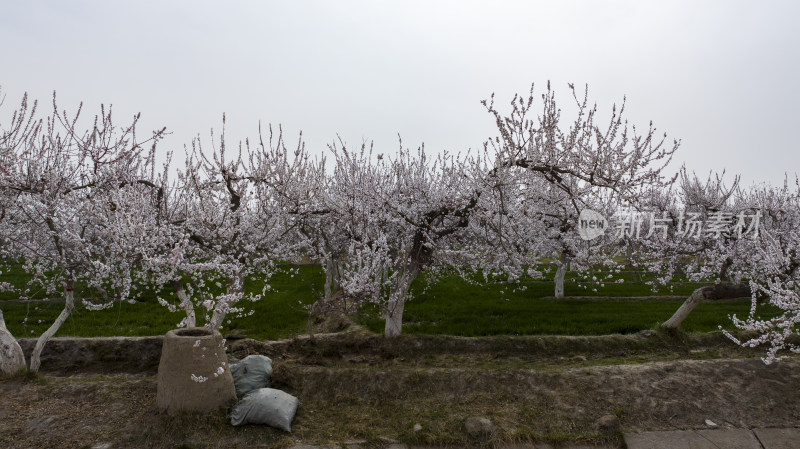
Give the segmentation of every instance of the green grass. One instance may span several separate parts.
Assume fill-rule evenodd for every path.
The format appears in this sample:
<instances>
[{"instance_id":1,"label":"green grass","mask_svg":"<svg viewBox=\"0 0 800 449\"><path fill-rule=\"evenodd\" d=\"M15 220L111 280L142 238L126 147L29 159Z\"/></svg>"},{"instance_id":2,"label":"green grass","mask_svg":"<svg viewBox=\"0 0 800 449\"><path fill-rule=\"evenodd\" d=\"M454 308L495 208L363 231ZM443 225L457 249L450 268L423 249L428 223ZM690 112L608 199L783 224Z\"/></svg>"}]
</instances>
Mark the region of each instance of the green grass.
<instances>
[{"instance_id":1,"label":"green grass","mask_svg":"<svg viewBox=\"0 0 800 449\"><path fill-rule=\"evenodd\" d=\"M223 327L222 333L241 333L256 339L271 339L287 337L305 332L308 315L302 304L311 304L319 294L324 278L320 268L312 266L299 266L295 275L279 271L271 280L272 291L258 302L243 301L238 304L254 314L240 318L229 315ZM77 305L75 310L59 330L56 336L96 337L101 336L136 336L161 335L176 327L185 315L181 311L173 312L157 303L154 293L148 292L142 300L135 303L117 303L109 309L91 312L81 305ZM27 303L0 301L0 308L4 313L7 327L17 338L38 336L48 328L63 307L63 303L39 301ZM250 291L260 291L264 283L249 279L245 287ZM196 308L199 324L203 323L202 310ZM166 298L177 304L177 300L169 294ZM76 289L76 297L87 291Z\"/></svg>"},{"instance_id":2,"label":"green grass","mask_svg":"<svg viewBox=\"0 0 800 449\"><path fill-rule=\"evenodd\" d=\"M497 335L601 335L619 333L632 333L652 328L668 319L682 303L672 300L552 299L553 282L539 282L524 284L528 289L521 291L512 285L494 284L479 286L472 285L456 277L445 277L424 292L415 284L416 298L405 305L403 332L415 334L432 334L474 336ZM732 300L700 304L680 327L686 332L704 332L717 330L719 325L731 329L729 316L734 313L741 317L749 313L750 301ZM595 292L588 293L573 283L566 283L565 291L566 296L607 296L626 297L655 295L647 285L623 284L609 284ZM382 332L384 323L375 309L361 317L361 322L374 332ZM698 285L682 285L669 294L690 294Z\"/></svg>"},{"instance_id":3,"label":"green grass","mask_svg":"<svg viewBox=\"0 0 800 449\"><path fill-rule=\"evenodd\" d=\"M520 284L490 283L486 285L473 285L455 276L444 276L425 291L421 278L412 288L414 298L405 305L404 332L415 334L437 334L471 336L494 335L598 335L618 333L631 333L653 328L659 323L666 321L680 305L679 301L656 300L639 301L607 299L553 299L552 269L542 280L525 280ZM242 301L240 305L254 312L248 316L228 316L222 332L244 334L255 339L276 339L306 333L307 313L303 306L313 303L321 294L324 276L318 266L298 266L295 273L279 272L270 281L272 290L259 302ZM182 312L171 312L157 303L153 292L147 292L139 303L116 303L112 308L100 311L89 311L80 304L56 335L85 337L126 335L133 336L160 335L176 327L183 317ZM17 337L37 337L50 325L63 306L58 303L37 301L28 303L0 301L8 328ZM747 316L750 305L748 301L718 301L699 305L682 325L683 331L700 332L716 330L720 324L730 329L729 315ZM574 274L568 277L565 289L566 296L590 296L623 297L656 295L648 285L630 281L630 273L621 273L625 283L589 284L584 288L576 283ZM368 308L356 319L373 331L381 334L384 322L375 308ZM700 284L681 283L662 290L658 294L687 295ZM24 282L25 275L21 271L5 270L0 281ZM245 285L249 291L260 291L264 283L251 279ZM593 274L600 278L607 274L599 271ZM77 296L88 293L76 289Z\"/></svg>"},{"instance_id":4,"label":"green grass","mask_svg":"<svg viewBox=\"0 0 800 449\"><path fill-rule=\"evenodd\" d=\"M27 288L31 289L30 296L34 299L44 299L48 297L42 288L37 285L28 286L27 283L31 280L32 276L25 272L22 265L17 263L12 263L7 260L0 260L0 282L8 282L16 288L20 290ZM18 299L19 293L12 291L0 291L0 300L13 299Z\"/></svg>"}]
</instances>

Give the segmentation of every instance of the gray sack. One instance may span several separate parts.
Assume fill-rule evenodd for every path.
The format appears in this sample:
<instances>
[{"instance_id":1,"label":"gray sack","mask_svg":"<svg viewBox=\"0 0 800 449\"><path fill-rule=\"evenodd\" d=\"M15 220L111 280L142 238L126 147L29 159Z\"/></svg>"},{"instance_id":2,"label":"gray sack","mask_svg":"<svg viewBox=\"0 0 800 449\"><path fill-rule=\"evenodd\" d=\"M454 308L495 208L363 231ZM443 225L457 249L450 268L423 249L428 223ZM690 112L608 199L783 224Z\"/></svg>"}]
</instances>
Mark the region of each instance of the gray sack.
<instances>
[{"instance_id":1,"label":"gray sack","mask_svg":"<svg viewBox=\"0 0 800 449\"><path fill-rule=\"evenodd\" d=\"M261 388L266 388L270 387L270 378L273 368L271 359L262 355L250 355L239 361L230 364L230 368L233 378L237 397L242 398L251 391Z\"/></svg>"},{"instance_id":2,"label":"gray sack","mask_svg":"<svg viewBox=\"0 0 800 449\"><path fill-rule=\"evenodd\" d=\"M268 388L262 388L253 391L236 404L231 415L231 424L235 426L246 424L265 424L291 433L291 423L295 415L299 402L297 398L280 390Z\"/></svg>"}]
</instances>

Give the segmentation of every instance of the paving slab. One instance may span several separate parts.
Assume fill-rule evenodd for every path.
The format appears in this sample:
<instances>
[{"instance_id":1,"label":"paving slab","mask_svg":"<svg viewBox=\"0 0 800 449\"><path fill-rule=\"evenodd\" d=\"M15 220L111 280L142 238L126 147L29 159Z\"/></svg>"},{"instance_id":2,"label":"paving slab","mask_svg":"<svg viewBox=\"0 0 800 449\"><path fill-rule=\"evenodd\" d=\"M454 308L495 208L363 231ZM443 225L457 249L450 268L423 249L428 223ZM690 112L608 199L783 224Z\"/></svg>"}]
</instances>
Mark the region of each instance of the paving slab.
<instances>
[{"instance_id":1,"label":"paving slab","mask_svg":"<svg viewBox=\"0 0 800 449\"><path fill-rule=\"evenodd\" d=\"M554 449L554 446L546 443L526 443L528 444L516 445L518 444L500 445L499 449ZM572 443L573 444L567 443L558 445L558 449L615 449L619 446L601 446Z\"/></svg>"},{"instance_id":2,"label":"paving slab","mask_svg":"<svg viewBox=\"0 0 800 449\"><path fill-rule=\"evenodd\" d=\"M299 443L290 447L289 449L341 449L340 445L335 445L331 444L327 445L312 445L303 443Z\"/></svg>"},{"instance_id":3,"label":"paving slab","mask_svg":"<svg viewBox=\"0 0 800 449\"><path fill-rule=\"evenodd\" d=\"M765 428L763 429L754 429L753 431L762 444L765 449L795 449L800 448L800 429L794 428Z\"/></svg>"},{"instance_id":4,"label":"paving slab","mask_svg":"<svg viewBox=\"0 0 800 449\"><path fill-rule=\"evenodd\" d=\"M544 443L522 443L518 444L499 445L499 449L554 449L554 446ZM567 444L558 445L558 449L614 449L618 446L600 446L580 444ZM426 446L408 445L401 443L392 443L384 446L384 449L438 449L438 446ZM340 449L340 445L312 445L301 443L297 443L288 449ZM458 446L447 446L451 449L458 449ZM348 449L356 446L346 445Z\"/></svg>"},{"instance_id":5,"label":"paving slab","mask_svg":"<svg viewBox=\"0 0 800 449\"><path fill-rule=\"evenodd\" d=\"M293 446L290 446L289 449L342 449L338 444L323 444L319 445L313 444L298 443Z\"/></svg>"},{"instance_id":6,"label":"paving slab","mask_svg":"<svg viewBox=\"0 0 800 449\"><path fill-rule=\"evenodd\" d=\"M615 449L619 446L609 446L605 445L601 446L582 444L560 444L557 449ZM543 449L548 449L553 447L549 445L540 446L536 444L535 448L538 449L542 448Z\"/></svg>"},{"instance_id":7,"label":"paving slab","mask_svg":"<svg viewBox=\"0 0 800 449\"><path fill-rule=\"evenodd\" d=\"M752 431L747 429L706 429L702 430L655 431L624 435L628 449L764 449Z\"/></svg>"}]
</instances>

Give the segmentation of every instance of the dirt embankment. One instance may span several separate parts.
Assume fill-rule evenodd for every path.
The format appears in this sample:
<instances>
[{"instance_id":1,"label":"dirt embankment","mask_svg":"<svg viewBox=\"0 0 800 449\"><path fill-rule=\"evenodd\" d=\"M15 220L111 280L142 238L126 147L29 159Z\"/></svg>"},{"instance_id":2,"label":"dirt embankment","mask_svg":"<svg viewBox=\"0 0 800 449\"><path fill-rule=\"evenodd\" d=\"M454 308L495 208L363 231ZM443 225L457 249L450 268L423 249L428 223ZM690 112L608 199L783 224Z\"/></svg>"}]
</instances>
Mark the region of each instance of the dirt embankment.
<instances>
[{"instance_id":1,"label":"dirt embankment","mask_svg":"<svg viewBox=\"0 0 800 449\"><path fill-rule=\"evenodd\" d=\"M231 427L226 412L204 416L166 417L155 412L156 375L161 339L55 339L44 353L45 378L33 381L20 378L0 380L0 447L107 447L268 447L296 440L326 444L360 439L377 446L391 439L412 443L465 445L472 442L464 433L464 420L471 416L486 416L498 426L492 441L614 441L599 435L594 424L601 415L612 414L619 416L623 431L699 428L707 418L724 427L800 427L800 359L792 358L767 367L753 353L738 349L719 334L677 337L654 333L597 337L513 337L471 338L404 336L392 342L361 331L262 343L246 339L229 341L229 352L238 356L254 353L268 354L275 362L273 385L301 398L291 434L260 426ZM76 360L70 372L68 359Z\"/></svg>"},{"instance_id":2,"label":"dirt embankment","mask_svg":"<svg viewBox=\"0 0 800 449\"><path fill-rule=\"evenodd\" d=\"M155 373L158 367L163 339L162 335L151 337L124 337L78 338L63 337L50 339L45 346L41 356L42 365L41 369L45 373L64 376L69 376L78 373L110 374L115 373ZM36 343L36 339L20 339L19 341L27 361Z\"/></svg>"},{"instance_id":3,"label":"dirt embankment","mask_svg":"<svg viewBox=\"0 0 800 449\"><path fill-rule=\"evenodd\" d=\"M649 331L626 335L580 336L469 337L403 335L391 340L355 328L345 332L320 334L315 338L303 336L283 340L263 342L241 337L228 337L226 345L229 353L240 358L250 354L265 354L276 360L295 365L330 366L378 365L435 366L506 366L535 367L554 366L558 367L616 363L638 356L647 360L669 360L679 358L749 357L760 353L741 350L718 332L677 337ZM70 376L76 374L156 373L161 355L162 336L150 337L52 338L42 352L42 372L60 376ZM31 355L36 339L20 339L26 358Z\"/></svg>"}]
</instances>

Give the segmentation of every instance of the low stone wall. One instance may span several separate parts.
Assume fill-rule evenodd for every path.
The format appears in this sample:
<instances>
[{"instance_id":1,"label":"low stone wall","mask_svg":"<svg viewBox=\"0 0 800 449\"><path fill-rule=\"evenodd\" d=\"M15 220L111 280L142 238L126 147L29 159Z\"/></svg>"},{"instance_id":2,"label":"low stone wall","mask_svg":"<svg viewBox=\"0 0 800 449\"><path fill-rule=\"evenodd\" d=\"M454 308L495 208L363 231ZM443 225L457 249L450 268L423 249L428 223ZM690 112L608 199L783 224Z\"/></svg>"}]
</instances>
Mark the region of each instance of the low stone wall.
<instances>
[{"instance_id":1,"label":"low stone wall","mask_svg":"<svg viewBox=\"0 0 800 449\"><path fill-rule=\"evenodd\" d=\"M54 374L72 375L78 372L83 373L157 373L162 348L163 336L153 336L151 337L111 337L89 338L60 337L50 339L45 346L41 356L41 371ZM28 362L31 353L36 343L36 339L20 339L19 341Z\"/></svg>"}]
</instances>

